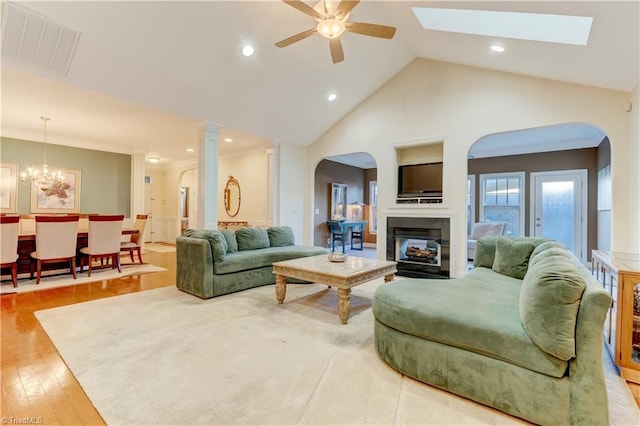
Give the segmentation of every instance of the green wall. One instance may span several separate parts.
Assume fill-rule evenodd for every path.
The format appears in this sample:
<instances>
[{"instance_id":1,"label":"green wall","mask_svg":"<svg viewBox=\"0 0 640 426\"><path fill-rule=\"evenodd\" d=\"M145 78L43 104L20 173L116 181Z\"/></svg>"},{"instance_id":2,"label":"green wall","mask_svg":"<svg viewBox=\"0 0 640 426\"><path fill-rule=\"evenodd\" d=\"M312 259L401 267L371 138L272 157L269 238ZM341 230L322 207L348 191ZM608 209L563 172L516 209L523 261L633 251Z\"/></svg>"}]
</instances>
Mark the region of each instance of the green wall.
<instances>
[{"instance_id":1,"label":"green wall","mask_svg":"<svg viewBox=\"0 0 640 426\"><path fill-rule=\"evenodd\" d=\"M105 152L57 145L47 144L47 163L51 169L68 169L81 170L81 186L80 213L120 214L130 216L131 185L131 155ZM42 164L44 151L42 143L2 137L0 141L0 158L3 163L18 163L18 174L32 165L36 166ZM18 181L17 202L18 213L30 213L30 187Z\"/></svg>"}]
</instances>

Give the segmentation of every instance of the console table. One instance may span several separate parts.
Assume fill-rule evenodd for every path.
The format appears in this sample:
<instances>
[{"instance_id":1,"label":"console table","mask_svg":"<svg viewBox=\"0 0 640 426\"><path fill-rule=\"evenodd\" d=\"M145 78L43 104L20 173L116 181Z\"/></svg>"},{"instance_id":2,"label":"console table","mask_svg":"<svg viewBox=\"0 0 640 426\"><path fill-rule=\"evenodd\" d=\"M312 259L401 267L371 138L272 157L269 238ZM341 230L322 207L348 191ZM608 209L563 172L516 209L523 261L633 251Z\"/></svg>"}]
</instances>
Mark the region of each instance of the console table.
<instances>
[{"instance_id":1,"label":"console table","mask_svg":"<svg viewBox=\"0 0 640 426\"><path fill-rule=\"evenodd\" d=\"M592 250L592 273L597 278L612 297L612 304L605 321L605 339L623 378L634 383L640 383L640 254Z\"/></svg>"}]
</instances>

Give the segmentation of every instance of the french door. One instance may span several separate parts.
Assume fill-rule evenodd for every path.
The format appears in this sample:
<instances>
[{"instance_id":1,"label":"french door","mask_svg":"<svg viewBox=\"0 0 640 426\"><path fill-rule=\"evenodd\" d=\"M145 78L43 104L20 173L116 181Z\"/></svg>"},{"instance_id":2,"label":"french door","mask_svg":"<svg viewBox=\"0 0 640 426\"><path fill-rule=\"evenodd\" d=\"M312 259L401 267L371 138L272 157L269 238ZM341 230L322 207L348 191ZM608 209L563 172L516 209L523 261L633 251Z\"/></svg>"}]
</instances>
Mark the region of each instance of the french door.
<instances>
[{"instance_id":1,"label":"french door","mask_svg":"<svg viewBox=\"0 0 640 426\"><path fill-rule=\"evenodd\" d=\"M587 170L568 170L566 171L541 172L531 173L531 218L530 222L531 230L530 235L537 237L550 238L565 244L574 254L585 263L587 259L587 176Z\"/></svg>"}]
</instances>

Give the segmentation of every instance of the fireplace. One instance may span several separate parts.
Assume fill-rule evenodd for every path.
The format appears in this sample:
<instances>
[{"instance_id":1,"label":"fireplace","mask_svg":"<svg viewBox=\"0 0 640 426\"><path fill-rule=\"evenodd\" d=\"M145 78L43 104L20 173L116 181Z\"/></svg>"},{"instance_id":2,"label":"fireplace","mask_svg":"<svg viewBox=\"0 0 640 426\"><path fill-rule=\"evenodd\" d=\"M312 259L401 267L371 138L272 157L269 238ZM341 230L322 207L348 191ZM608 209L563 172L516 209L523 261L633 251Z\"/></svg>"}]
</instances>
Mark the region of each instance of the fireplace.
<instances>
[{"instance_id":1,"label":"fireplace","mask_svg":"<svg viewBox=\"0 0 640 426\"><path fill-rule=\"evenodd\" d=\"M386 259L398 262L397 269L397 275L422 278L450 278L449 262L450 246L450 218L398 217L387 217L387 248Z\"/></svg>"}]
</instances>

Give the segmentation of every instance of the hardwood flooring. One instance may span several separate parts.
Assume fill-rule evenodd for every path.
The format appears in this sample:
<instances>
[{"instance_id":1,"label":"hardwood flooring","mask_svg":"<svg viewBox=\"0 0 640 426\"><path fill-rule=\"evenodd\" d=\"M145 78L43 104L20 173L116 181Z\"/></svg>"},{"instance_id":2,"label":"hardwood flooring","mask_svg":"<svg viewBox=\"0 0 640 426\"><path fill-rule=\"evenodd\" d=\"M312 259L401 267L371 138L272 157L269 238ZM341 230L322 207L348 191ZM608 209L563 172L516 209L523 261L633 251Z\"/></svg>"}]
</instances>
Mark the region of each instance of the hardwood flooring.
<instances>
[{"instance_id":1,"label":"hardwood flooring","mask_svg":"<svg viewBox=\"0 0 640 426\"><path fill-rule=\"evenodd\" d=\"M176 252L162 253L147 251L143 258L145 262L166 268L167 271L35 292L1 296L1 314L0 318L1 336L1 382L2 390L0 408L2 424L89 425L104 425L104 422L34 316L35 311L167 286L175 285ZM640 385L629 384L637 403L640 407Z\"/></svg>"},{"instance_id":2,"label":"hardwood flooring","mask_svg":"<svg viewBox=\"0 0 640 426\"><path fill-rule=\"evenodd\" d=\"M2 295L0 323L1 337L1 382L2 390L0 408L2 424L89 425L104 425L105 423L88 398L35 317L35 311L167 286L175 285L175 253L160 253L147 250L143 258L144 262L163 267L166 271L86 284L27 293Z\"/></svg>"}]
</instances>

